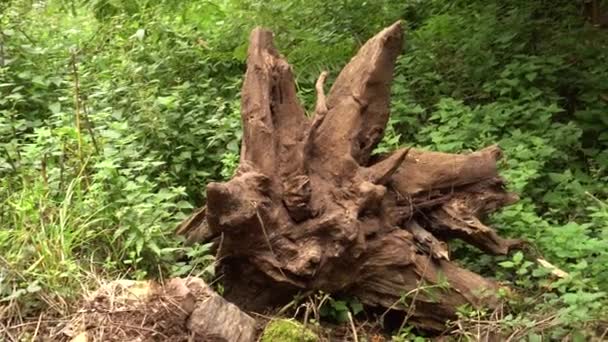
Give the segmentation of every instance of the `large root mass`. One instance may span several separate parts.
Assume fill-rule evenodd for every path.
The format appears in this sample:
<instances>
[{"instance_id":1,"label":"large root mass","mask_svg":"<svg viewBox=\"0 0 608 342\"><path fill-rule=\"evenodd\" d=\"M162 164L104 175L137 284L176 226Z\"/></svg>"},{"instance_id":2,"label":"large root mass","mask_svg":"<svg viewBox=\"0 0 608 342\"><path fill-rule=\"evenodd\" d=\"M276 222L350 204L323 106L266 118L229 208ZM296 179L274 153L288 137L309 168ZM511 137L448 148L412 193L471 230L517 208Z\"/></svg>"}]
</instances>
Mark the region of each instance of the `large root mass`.
<instances>
[{"instance_id":1,"label":"large root mass","mask_svg":"<svg viewBox=\"0 0 608 342\"><path fill-rule=\"evenodd\" d=\"M495 304L496 283L451 263L445 241L457 237L491 254L505 254L519 241L503 239L481 221L483 216L517 200L517 196L505 191L503 181L497 174L496 163L502 151L495 145L466 155L431 152L406 148L385 156L372 156L372 152L381 139L389 117L390 88L395 61L402 48L402 27L396 22L370 39L340 73L326 97L323 89L326 73L322 74L317 85L318 97L314 117L308 118L298 100L292 69L274 48L272 32L258 28L251 33L246 75L242 91L242 114L243 136L239 169L229 182L207 184L207 205L182 224L178 232L187 236L190 243L215 241L227 299L246 309L259 309L288 302L298 290L320 290L331 293L340 292L356 295L365 304L407 311L413 299L399 300L404 294L416 292L414 310L410 310L412 323L424 328L438 328L455 315L456 308L464 304L476 306ZM436 291L414 291L433 284L444 284Z\"/></svg>"}]
</instances>

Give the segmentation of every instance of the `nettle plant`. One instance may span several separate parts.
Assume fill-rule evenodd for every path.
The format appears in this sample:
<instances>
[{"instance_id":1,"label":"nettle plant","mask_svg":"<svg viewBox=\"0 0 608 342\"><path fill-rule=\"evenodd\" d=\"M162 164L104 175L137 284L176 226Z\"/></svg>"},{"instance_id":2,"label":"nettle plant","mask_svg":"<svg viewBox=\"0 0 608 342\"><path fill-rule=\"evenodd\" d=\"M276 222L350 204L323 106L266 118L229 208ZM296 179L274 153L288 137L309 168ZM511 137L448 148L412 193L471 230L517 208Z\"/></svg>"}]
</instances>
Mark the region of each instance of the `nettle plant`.
<instances>
[{"instance_id":1,"label":"nettle plant","mask_svg":"<svg viewBox=\"0 0 608 342\"><path fill-rule=\"evenodd\" d=\"M188 267L190 271L201 271L211 263L207 250L182 248L172 233L176 225L192 207L193 189L204 177L219 177L221 166L198 168L210 170L204 175L190 173L189 164L217 164L230 141L238 140L237 121L231 119L234 101L225 100L222 94L206 92L212 82L208 80L195 87L186 79L164 91L157 84L195 73L188 70L193 64L179 64L186 58L197 59L201 52L191 47L192 37L158 29L164 34L146 41L128 18L115 18L111 25L90 20L89 16L77 17L54 15L50 12L28 12L25 17L16 9L2 18L6 22L1 29L5 64L0 69L0 175L3 183L0 192L0 244L3 268L0 295L8 303L37 303L41 297L74 295L89 271L111 273L129 271L132 277L144 277L167 271L178 256L198 260ZM191 147L203 140L210 140L205 150ZM226 81L222 91L229 94L235 82ZM168 42L182 44L180 51ZM185 135L183 127L192 128ZM203 79L210 74L199 73Z\"/></svg>"}]
</instances>

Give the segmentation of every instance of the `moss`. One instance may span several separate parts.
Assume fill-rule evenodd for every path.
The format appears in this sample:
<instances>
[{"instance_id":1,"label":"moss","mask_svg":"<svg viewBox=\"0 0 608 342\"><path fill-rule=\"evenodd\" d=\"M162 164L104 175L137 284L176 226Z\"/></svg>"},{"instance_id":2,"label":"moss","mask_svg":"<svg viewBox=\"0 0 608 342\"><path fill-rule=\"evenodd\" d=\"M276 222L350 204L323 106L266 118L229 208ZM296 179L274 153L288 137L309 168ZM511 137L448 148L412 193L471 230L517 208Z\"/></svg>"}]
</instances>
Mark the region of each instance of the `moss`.
<instances>
[{"instance_id":1,"label":"moss","mask_svg":"<svg viewBox=\"0 0 608 342\"><path fill-rule=\"evenodd\" d=\"M269 322L265 328L260 341L263 342L273 342L277 341L286 342L314 342L318 341L316 334L309 329L304 327L302 324L294 320L288 319L279 319Z\"/></svg>"}]
</instances>

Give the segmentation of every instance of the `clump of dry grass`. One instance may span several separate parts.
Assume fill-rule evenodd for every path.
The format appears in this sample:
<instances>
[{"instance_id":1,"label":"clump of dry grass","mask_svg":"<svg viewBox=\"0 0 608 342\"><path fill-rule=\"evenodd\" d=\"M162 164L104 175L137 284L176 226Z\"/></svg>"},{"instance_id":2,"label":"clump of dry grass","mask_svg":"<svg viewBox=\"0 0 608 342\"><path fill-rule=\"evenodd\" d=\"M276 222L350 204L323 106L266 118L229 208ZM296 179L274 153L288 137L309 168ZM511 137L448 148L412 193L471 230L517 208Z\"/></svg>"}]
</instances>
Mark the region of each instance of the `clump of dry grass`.
<instances>
[{"instance_id":1,"label":"clump of dry grass","mask_svg":"<svg viewBox=\"0 0 608 342\"><path fill-rule=\"evenodd\" d=\"M0 308L0 337L7 341L20 341L24 340L41 341L152 341L186 341L189 335L186 326L187 315L171 297L164 295L162 286L150 281L117 280L107 281L96 279L97 286L83 287L81 297L73 301L59 300L45 302L49 306L35 317L24 316L20 314L19 306L16 301L9 301Z\"/></svg>"}]
</instances>

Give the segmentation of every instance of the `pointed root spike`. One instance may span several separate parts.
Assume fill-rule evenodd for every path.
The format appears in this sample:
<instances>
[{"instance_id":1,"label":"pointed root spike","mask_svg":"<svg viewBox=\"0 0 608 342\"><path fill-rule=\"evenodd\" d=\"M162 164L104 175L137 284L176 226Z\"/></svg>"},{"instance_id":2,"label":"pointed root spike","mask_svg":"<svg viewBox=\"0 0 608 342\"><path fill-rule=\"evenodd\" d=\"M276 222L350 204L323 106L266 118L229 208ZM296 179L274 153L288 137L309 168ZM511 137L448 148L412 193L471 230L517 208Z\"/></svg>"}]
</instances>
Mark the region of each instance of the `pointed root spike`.
<instances>
[{"instance_id":1,"label":"pointed root spike","mask_svg":"<svg viewBox=\"0 0 608 342\"><path fill-rule=\"evenodd\" d=\"M371 183L384 185L389 181L392 176L398 169L404 161L408 154L411 149L411 148L402 149L396 152L384 160L379 162L378 163L367 168L363 171L365 176Z\"/></svg>"},{"instance_id":2,"label":"pointed root spike","mask_svg":"<svg viewBox=\"0 0 608 342\"><path fill-rule=\"evenodd\" d=\"M328 110L324 88L324 85L329 72L323 71L320 75L316 83L315 87L317 95L317 100L315 110L317 116L326 114Z\"/></svg>"}]
</instances>

